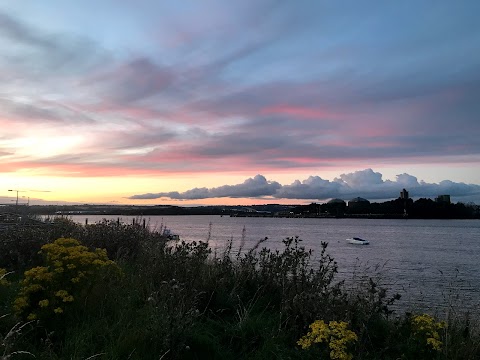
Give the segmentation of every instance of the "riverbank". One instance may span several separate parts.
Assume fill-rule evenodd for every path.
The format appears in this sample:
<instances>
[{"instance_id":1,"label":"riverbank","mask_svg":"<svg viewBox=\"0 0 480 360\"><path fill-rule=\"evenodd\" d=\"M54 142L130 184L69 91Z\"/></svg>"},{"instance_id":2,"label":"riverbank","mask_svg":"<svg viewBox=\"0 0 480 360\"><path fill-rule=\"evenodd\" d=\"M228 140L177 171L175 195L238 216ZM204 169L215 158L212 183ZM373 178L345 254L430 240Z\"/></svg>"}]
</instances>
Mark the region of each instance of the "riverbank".
<instances>
[{"instance_id":1,"label":"riverbank","mask_svg":"<svg viewBox=\"0 0 480 360\"><path fill-rule=\"evenodd\" d=\"M106 222L84 226L65 219L56 219L52 227L3 232L0 238L0 268L4 268L0 296L0 333L4 340L1 351L8 355L16 351L26 351L41 359L84 359L94 356L101 359L262 359L266 358L313 359L330 357L330 347L343 339L357 339L345 343L345 354L352 354L355 359L478 359L480 339L476 320L460 311L452 312L444 319L420 314L405 314L392 312L391 307L398 299L397 295L380 286L371 277L357 284L357 288L347 288L337 278L338 267L324 243L316 261L298 238L283 239L283 248L277 251L263 248L264 239L245 249L235 249L232 242L222 251L212 251L207 242L173 242L164 237L162 229L150 230L140 225ZM323 321L328 339L304 350L296 343L319 324ZM71 241L53 242L60 237L76 238L84 248ZM104 248L110 262L94 248ZM432 326L431 336L419 329Z\"/></svg>"}]
</instances>

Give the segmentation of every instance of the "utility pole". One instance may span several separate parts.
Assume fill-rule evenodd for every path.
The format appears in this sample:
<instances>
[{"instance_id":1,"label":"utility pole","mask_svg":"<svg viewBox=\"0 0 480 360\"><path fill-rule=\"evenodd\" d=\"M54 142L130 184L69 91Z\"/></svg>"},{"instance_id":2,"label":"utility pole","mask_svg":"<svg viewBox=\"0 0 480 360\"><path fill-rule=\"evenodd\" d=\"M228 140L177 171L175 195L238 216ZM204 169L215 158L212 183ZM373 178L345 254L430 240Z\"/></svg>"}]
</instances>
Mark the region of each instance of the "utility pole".
<instances>
[{"instance_id":1,"label":"utility pole","mask_svg":"<svg viewBox=\"0 0 480 360\"><path fill-rule=\"evenodd\" d=\"M15 210L17 214L18 212L18 204L19 192L23 192L21 190L17 190L9 189L8 191L12 192L16 192L16 203Z\"/></svg>"},{"instance_id":2,"label":"utility pole","mask_svg":"<svg viewBox=\"0 0 480 360\"><path fill-rule=\"evenodd\" d=\"M9 189L8 191L12 192L16 192L16 206L15 210L18 214L18 206L19 196L19 192L51 192L47 190L25 190ZM28 195L27 205L29 206L30 198Z\"/></svg>"}]
</instances>

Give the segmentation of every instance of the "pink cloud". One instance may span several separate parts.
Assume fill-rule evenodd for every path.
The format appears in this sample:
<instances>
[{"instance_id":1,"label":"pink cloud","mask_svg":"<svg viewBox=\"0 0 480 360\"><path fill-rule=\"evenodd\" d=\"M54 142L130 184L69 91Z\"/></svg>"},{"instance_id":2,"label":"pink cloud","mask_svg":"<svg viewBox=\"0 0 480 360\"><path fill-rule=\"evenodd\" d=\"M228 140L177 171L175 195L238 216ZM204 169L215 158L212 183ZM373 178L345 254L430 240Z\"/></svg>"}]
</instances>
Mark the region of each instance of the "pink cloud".
<instances>
[{"instance_id":1,"label":"pink cloud","mask_svg":"<svg viewBox=\"0 0 480 360\"><path fill-rule=\"evenodd\" d=\"M78 105L85 111L87 111L102 114L114 113L137 119L146 119L157 118L162 115L162 112L145 106L125 105L109 101L103 100L99 102L94 104L86 104Z\"/></svg>"},{"instance_id":2,"label":"pink cloud","mask_svg":"<svg viewBox=\"0 0 480 360\"><path fill-rule=\"evenodd\" d=\"M266 115L274 114L290 116L297 117L305 119L339 119L343 117L339 112L334 112L323 109L318 109L314 108L297 106L287 105L273 105L275 106L266 107L261 110L261 114L268 114Z\"/></svg>"},{"instance_id":3,"label":"pink cloud","mask_svg":"<svg viewBox=\"0 0 480 360\"><path fill-rule=\"evenodd\" d=\"M20 171L32 171L38 176L51 176L74 177L105 177L138 175L142 176L153 175L159 175L167 173L175 173L175 171L168 171L154 169L138 168L133 167L126 164L113 165L103 164L86 164L64 163L48 163L40 161L16 161L2 164L2 168L0 169L0 173L12 173Z\"/></svg>"}]
</instances>

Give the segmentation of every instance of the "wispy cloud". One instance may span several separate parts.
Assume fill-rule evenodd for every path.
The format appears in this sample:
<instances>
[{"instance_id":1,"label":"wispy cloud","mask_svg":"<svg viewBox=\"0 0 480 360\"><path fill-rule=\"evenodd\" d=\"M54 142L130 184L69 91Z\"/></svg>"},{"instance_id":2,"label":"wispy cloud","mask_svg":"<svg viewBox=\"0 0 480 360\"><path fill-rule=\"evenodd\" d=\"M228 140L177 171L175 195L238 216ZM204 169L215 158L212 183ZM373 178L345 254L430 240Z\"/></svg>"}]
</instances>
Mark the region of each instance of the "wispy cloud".
<instances>
[{"instance_id":1,"label":"wispy cloud","mask_svg":"<svg viewBox=\"0 0 480 360\"><path fill-rule=\"evenodd\" d=\"M477 1L466 1L461 5L448 2L388 3L349 1L345 4L314 2L247 1L236 4L210 0L206 3L168 4L164 2L99 4L88 1L73 5L69 3L26 7L19 2L0 6L0 45L4 51L0 60L0 155L2 159L0 174L27 171L73 177L119 176L127 174L170 176L180 173L209 174L223 172L239 174L271 174L288 170L313 173L327 167L362 168L387 163L429 164L455 161L467 167L478 166L480 160L479 123L480 59L480 27L477 18L480 6ZM266 196L293 198L350 195L351 179L327 181L313 175L308 179L279 187ZM396 185L383 180L374 193L397 194ZM216 191L193 190L185 196L212 196ZM432 192L448 185L439 183L430 187ZM426 193L426 183L415 186Z\"/></svg>"},{"instance_id":2,"label":"wispy cloud","mask_svg":"<svg viewBox=\"0 0 480 360\"><path fill-rule=\"evenodd\" d=\"M4 47L5 51L0 64L16 71L9 77L13 80L23 80L28 81L69 76L75 74L79 75L94 68L108 59L107 54L94 42L85 37L62 33L52 34L38 29L11 15L0 10L0 43Z\"/></svg>"}]
</instances>

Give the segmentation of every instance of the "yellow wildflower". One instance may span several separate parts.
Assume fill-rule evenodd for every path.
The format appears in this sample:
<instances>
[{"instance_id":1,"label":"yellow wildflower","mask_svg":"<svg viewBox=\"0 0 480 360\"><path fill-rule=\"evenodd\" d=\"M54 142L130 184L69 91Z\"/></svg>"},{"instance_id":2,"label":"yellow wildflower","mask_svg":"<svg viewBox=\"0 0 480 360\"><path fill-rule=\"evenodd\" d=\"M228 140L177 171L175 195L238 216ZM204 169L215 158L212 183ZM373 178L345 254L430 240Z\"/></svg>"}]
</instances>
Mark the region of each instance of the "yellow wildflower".
<instances>
[{"instance_id":1,"label":"yellow wildflower","mask_svg":"<svg viewBox=\"0 0 480 360\"><path fill-rule=\"evenodd\" d=\"M436 351L441 351L443 343L440 339L439 331L447 327L445 322L436 322L432 316L425 314L413 316L411 320L412 328L412 333L415 338L422 342L429 347Z\"/></svg>"},{"instance_id":2,"label":"yellow wildflower","mask_svg":"<svg viewBox=\"0 0 480 360\"><path fill-rule=\"evenodd\" d=\"M440 351L442 347L443 343L440 340L430 337L431 338L427 338L427 345L431 346L433 350Z\"/></svg>"},{"instance_id":3,"label":"yellow wildflower","mask_svg":"<svg viewBox=\"0 0 480 360\"><path fill-rule=\"evenodd\" d=\"M51 281L54 275L50 273L47 267L36 267L29 270L25 271L25 278L24 282L33 280L40 281Z\"/></svg>"},{"instance_id":4,"label":"yellow wildflower","mask_svg":"<svg viewBox=\"0 0 480 360\"><path fill-rule=\"evenodd\" d=\"M70 296L63 297L63 302L72 302L74 301L74 297L72 295L68 295Z\"/></svg>"},{"instance_id":5,"label":"yellow wildflower","mask_svg":"<svg viewBox=\"0 0 480 360\"><path fill-rule=\"evenodd\" d=\"M329 329L323 320L316 320L309 326L311 330L308 334L304 336L296 343L304 349L308 348L314 343L320 343L328 340L329 334Z\"/></svg>"},{"instance_id":6,"label":"yellow wildflower","mask_svg":"<svg viewBox=\"0 0 480 360\"><path fill-rule=\"evenodd\" d=\"M315 343L328 343L330 351L330 358L337 360L350 360L354 357L346 351L349 344L357 340L357 336L354 331L348 330L348 323L344 322L331 321L328 325L322 320L317 320L310 325L310 331L296 343L304 349L308 348Z\"/></svg>"},{"instance_id":7,"label":"yellow wildflower","mask_svg":"<svg viewBox=\"0 0 480 360\"><path fill-rule=\"evenodd\" d=\"M55 292L55 296L59 297L63 297L62 298L66 296L68 296L68 291L64 290L57 290L59 291Z\"/></svg>"},{"instance_id":8,"label":"yellow wildflower","mask_svg":"<svg viewBox=\"0 0 480 360\"><path fill-rule=\"evenodd\" d=\"M24 272L25 278L21 281L22 286L14 303L14 309L17 315L31 317L36 316L43 317L49 315L44 311L36 312L36 310L50 308L57 314L62 313L66 308L57 306L60 304L73 303L75 299L75 294L81 294L98 279L97 275L99 271L108 266L117 267L115 263L109 260L105 249L90 250L85 246L81 245L79 241L71 238L60 238L54 242L42 246L40 253L45 256L45 266L38 266ZM3 279L1 271L0 280Z\"/></svg>"},{"instance_id":9,"label":"yellow wildflower","mask_svg":"<svg viewBox=\"0 0 480 360\"><path fill-rule=\"evenodd\" d=\"M21 296L17 298L16 298L13 305L14 310L18 313L20 312L27 307L28 307L28 302L26 297L22 296Z\"/></svg>"},{"instance_id":10,"label":"yellow wildflower","mask_svg":"<svg viewBox=\"0 0 480 360\"><path fill-rule=\"evenodd\" d=\"M38 284L28 284L28 282L24 285L28 285L24 287L23 290L25 294L29 294L39 292L45 289L44 287Z\"/></svg>"}]
</instances>

